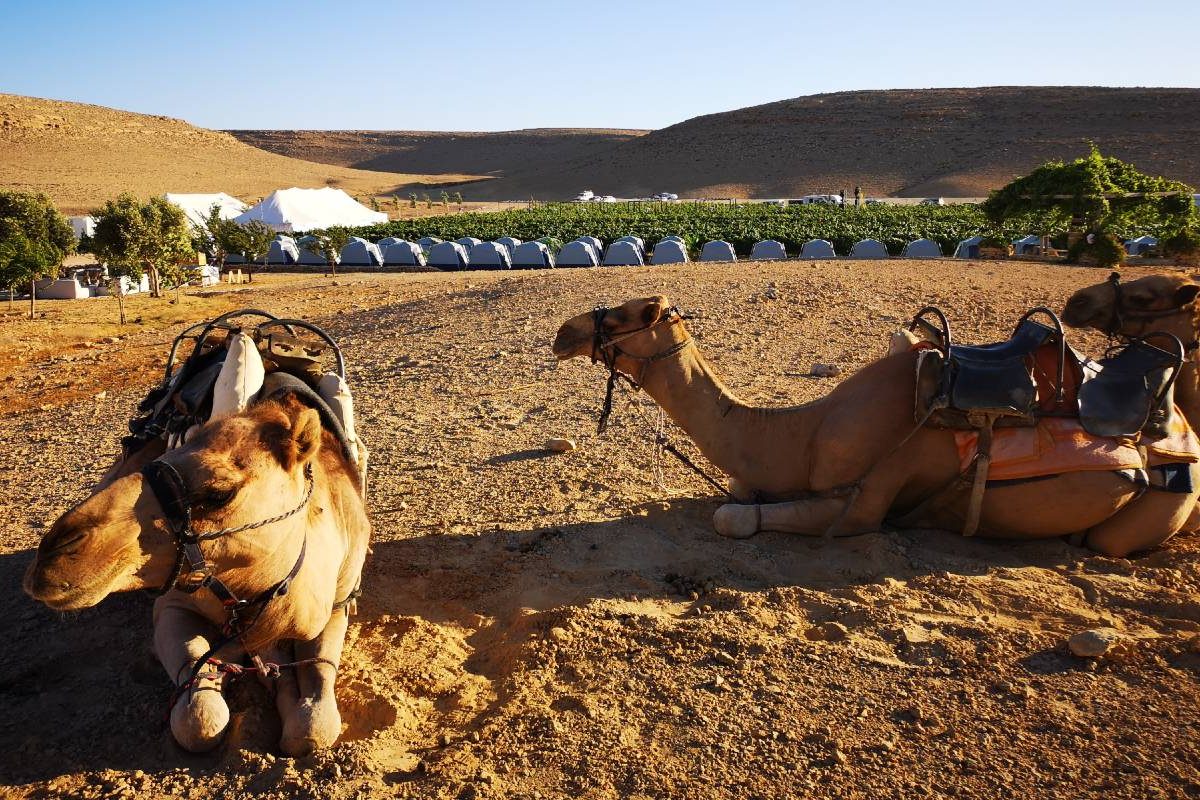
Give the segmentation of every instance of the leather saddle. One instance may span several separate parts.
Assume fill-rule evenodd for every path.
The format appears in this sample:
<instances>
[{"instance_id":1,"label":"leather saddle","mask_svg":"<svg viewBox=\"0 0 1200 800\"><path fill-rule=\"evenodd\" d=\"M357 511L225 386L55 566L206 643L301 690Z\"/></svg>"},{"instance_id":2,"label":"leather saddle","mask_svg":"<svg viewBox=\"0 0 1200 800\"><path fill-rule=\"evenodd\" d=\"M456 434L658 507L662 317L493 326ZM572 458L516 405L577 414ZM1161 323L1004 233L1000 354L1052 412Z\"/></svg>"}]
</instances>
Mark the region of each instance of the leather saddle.
<instances>
[{"instance_id":1,"label":"leather saddle","mask_svg":"<svg viewBox=\"0 0 1200 800\"><path fill-rule=\"evenodd\" d=\"M1084 359L1081 364L1082 382L1078 392L1078 411L1081 424L1091 434L1104 437L1129 436L1141 431L1154 439L1168 435L1176 411L1173 399L1175 381L1185 357L1185 349L1178 337L1160 332L1131 340L1122 347L1098 360Z\"/></svg>"}]
</instances>

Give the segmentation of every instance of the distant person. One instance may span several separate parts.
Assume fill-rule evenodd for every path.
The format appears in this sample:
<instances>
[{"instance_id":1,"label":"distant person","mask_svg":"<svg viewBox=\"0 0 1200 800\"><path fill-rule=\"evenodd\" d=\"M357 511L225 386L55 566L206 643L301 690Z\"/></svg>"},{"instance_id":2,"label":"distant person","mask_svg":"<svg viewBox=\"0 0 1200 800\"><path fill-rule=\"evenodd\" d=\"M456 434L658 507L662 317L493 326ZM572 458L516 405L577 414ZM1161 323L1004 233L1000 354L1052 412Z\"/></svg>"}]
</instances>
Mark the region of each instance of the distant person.
<instances>
[{"instance_id":1,"label":"distant person","mask_svg":"<svg viewBox=\"0 0 1200 800\"><path fill-rule=\"evenodd\" d=\"M854 197L855 207L859 207L862 203L863 199L863 191L861 186L856 186L854 190Z\"/></svg>"},{"instance_id":2,"label":"distant person","mask_svg":"<svg viewBox=\"0 0 1200 800\"><path fill-rule=\"evenodd\" d=\"M845 205L845 201L846 193L843 188L839 193L840 201L840 205L843 206Z\"/></svg>"}]
</instances>

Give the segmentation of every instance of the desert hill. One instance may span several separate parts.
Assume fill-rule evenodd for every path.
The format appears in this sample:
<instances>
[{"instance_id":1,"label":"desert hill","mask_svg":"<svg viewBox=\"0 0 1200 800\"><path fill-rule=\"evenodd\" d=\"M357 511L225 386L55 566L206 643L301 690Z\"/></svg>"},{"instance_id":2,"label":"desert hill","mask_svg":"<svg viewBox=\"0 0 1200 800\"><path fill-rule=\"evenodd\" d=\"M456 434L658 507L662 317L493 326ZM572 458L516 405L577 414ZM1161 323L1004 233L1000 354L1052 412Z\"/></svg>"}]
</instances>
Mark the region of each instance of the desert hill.
<instances>
[{"instance_id":1,"label":"desert hill","mask_svg":"<svg viewBox=\"0 0 1200 800\"><path fill-rule=\"evenodd\" d=\"M587 145L571 156L560 131L554 151L547 149L551 137L511 134L405 134L372 132L235 133L246 142L289 155L353 166L380 166L410 172L483 172L497 179L460 187L470 199L565 198L584 188L625 197L670 190L685 196L780 197L863 187L868 194L910 196L980 196L1049 159L1077 157L1094 140L1105 152L1130 161L1142 169L1200 185L1200 90L1084 87L993 87L987 88L847 92L809 96L695 118L638 137L632 132L579 131ZM504 156L478 160L481 148L503 149ZM492 137L508 137L501 148Z\"/></svg>"},{"instance_id":2,"label":"desert hill","mask_svg":"<svg viewBox=\"0 0 1200 800\"><path fill-rule=\"evenodd\" d=\"M203 192L224 191L247 200L263 196L276 188L336 186L357 195L390 194L398 187L419 183L445 183L469 179L468 175L410 175L354 169L304 161L250 147L226 133L195 127L181 120L121 111L99 106L0 94L0 187L45 192L67 213L84 211L121 192L130 191L143 196L168 192Z\"/></svg>"},{"instance_id":3,"label":"desert hill","mask_svg":"<svg viewBox=\"0 0 1200 800\"><path fill-rule=\"evenodd\" d=\"M530 129L502 132L339 131L231 130L227 132L247 144L294 158L355 168L418 174L458 173L481 175L502 175L534 166L538 162L552 163L590 157L647 133L643 130L591 129Z\"/></svg>"}]
</instances>

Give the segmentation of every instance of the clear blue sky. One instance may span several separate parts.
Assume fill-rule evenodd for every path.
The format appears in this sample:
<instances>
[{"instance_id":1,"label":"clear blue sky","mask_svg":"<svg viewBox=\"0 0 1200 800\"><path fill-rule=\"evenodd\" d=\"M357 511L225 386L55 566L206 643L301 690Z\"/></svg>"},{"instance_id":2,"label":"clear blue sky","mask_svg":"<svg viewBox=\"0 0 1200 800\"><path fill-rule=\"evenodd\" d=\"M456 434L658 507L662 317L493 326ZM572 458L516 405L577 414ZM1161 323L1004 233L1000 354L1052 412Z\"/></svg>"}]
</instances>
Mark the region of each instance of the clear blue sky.
<instances>
[{"instance_id":1,"label":"clear blue sky","mask_svg":"<svg viewBox=\"0 0 1200 800\"><path fill-rule=\"evenodd\" d=\"M0 52L0 91L78 101L177 117L212 128L337 128L447 130L502 130L531 127L662 127L694 116L808 94L857 89L1006 85L1200 86L1200 0L1130 2L1059 0L992 2L836 0L611 0L535 2L476 0L178 2L174 0L0 0L0 22L6 33Z\"/></svg>"}]
</instances>

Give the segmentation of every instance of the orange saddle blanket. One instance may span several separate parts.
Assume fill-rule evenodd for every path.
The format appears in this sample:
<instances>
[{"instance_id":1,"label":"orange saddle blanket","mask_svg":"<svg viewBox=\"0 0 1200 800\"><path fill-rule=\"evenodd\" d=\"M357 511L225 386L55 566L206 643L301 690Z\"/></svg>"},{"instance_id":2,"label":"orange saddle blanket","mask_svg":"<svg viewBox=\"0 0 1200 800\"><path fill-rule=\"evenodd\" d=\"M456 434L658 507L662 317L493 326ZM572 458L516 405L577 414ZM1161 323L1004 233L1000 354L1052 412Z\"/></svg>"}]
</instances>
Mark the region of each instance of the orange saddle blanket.
<instances>
[{"instance_id":1,"label":"orange saddle blanket","mask_svg":"<svg viewBox=\"0 0 1200 800\"><path fill-rule=\"evenodd\" d=\"M1062 417L1044 417L1035 427L998 428L994 432L988 480L1014 480L1080 471L1136 469L1168 463L1194 463L1200 460L1200 442L1182 415L1176 411L1170 433L1163 438L1150 440L1144 434L1127 438L1109 438L1093 436L1084 430L1078 419ZM954 431L961 469L968 470L977 452L978 433L973 431Z\"/></svg>"}]
</instances>

